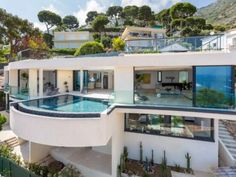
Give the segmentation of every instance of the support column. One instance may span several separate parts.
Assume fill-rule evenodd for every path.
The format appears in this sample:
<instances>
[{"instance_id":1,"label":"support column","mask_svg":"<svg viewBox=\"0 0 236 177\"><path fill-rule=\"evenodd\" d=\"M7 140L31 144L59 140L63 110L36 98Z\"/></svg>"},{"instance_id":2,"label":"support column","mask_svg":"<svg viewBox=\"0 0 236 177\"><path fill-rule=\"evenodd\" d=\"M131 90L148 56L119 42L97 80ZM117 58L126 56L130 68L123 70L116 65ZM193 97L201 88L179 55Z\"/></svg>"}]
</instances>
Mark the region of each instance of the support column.
<instances>
[{"instance_id":1,"label":"support column","mask_svg":"<svg viewBox=\"0 0 236 177\"><path fill-rule=\"evenodd\" d=\"M102 90L104 85L103 82L104 72L101 72L101 88Z\"/></svg>"},{"instance_id":2,"label":"support column","mask_svg":"<svg viewBox=\"0 0 236 177\"><path fill-rule=\"evenodd\" d=\"M117 103L133 103L134 89L134 72L133 67L116 67L114 71L114 84L115 100L113 100Z\"/></svg>"},{"instance_id":3,"label":"support column","mask_svg":"<svg viewBox=\"0 0 236 177\"><path fill-rule=\"evenodd\" d=\"M9 71L4 70L4 85L10 84L9 83Z\"/></svg>"},{"instance_id":4,"label":"support column","mask_svg":"<svg viewBox=\"0 0 236 177\"><path fill-rule=\"evenodd\" d=\"M9 70L9 85L11 86L18 87L18 70Z\"/></svg>"},{"instance_id":5,"label":"support column","mask_svg":"<svg viewBox=\"0 0 236 177\"><path fill-rule=\"evenodd\" d=\"M42 97L43 97L43 69L39 69L39 96Z\"/></svg>"},{"instance_id":6,"label":"support column","mask_svg":"<svg viewBox=\"0 0 236 177\"><path fill-rule=\"evenodd\" d=\"M29 163L35 163L43 159L49 155L50 151L53 147L51 146L44 145L31 142L29 142Z\"/></svg>"},{"instance_id":7,"label":"support column","mask_svg":"<svg viewBox=\"0 0 236 177\"><path fill-rule=\"evenodd\" d=\"M80 70L80 92L84 91L83 90L83 85L84 81L83 83L84 77L84 75L83 70Z\"/></svg>"},{"instance_id":8,"label":"support column","mask_svg":"<svg viewBox=\"0 0 236 177\"><path fill-rule=\"evenodd\" d=\"M37 69L29 69L29 82L28 80L29 84L29 95L32 99L32 97L36 97L38 96L37 91Z\"/></svg>"}]
</instances>

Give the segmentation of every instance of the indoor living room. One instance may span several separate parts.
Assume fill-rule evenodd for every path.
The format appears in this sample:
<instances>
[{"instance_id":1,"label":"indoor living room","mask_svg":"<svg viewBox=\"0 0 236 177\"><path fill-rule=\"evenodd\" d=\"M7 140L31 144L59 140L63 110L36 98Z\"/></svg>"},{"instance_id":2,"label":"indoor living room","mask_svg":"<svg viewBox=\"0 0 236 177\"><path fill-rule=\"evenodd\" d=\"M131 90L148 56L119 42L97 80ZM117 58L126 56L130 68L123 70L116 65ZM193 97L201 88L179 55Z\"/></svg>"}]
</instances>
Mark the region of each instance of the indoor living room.
<instances>
[{"instance_id":1,"label":"indoor living room","mask_svg":"<svg viewBox=\"0 0 236 177\"><path fill-rule=\"evenodd\" d=\"M182 68L135 68L135 74L134 89L135 87L134 99L136 104L144 104L174 106L192 106L192 79L193 81L192 72L192 67L186 67Z\"/></svg>"}]
</instances>

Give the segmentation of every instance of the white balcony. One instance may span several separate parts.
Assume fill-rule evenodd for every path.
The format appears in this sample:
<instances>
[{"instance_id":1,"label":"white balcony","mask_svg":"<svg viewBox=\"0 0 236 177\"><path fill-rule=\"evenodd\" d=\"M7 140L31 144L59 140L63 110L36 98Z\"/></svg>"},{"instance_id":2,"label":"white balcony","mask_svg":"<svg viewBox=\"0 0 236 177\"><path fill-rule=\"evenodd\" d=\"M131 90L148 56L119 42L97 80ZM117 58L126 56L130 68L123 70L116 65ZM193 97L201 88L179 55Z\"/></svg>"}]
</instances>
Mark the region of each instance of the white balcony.
<instances>
[{"instance_id":1,"label":"white balcony","mask_svg":"<svg viewBox=\"0 0 236 177\"><path fill-rule=\"evenodd\" d=\"M102 146L106 145L111 137L110 119L105 112L100 114L100 117L73 118L44 116L35 114L31 114L19 111L13 106L11 106L10 111L11 118L10 121L11 128L16 135L23 139L37 143L42 144L53 146L74 147Z\"/></svg>"}]
</instances>

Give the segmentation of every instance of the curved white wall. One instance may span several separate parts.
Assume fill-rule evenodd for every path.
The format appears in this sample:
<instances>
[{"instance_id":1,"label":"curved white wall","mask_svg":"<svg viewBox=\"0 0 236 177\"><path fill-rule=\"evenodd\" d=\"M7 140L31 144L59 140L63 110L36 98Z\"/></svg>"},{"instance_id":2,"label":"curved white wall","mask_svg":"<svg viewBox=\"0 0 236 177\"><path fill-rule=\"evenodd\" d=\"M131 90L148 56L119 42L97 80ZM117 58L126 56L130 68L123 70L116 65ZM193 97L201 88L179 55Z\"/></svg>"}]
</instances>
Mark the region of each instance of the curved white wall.
<instances>
[{"instance_id":1,"label":"curved white wall","mask_svg":"<svg viewBox=\"0 0 236 177\"><path fill-rule=\"evenodd\" d=\"M103 113L100 118L65 118L49 117L30 114L24 113L17 110L12 106L10 109L10 124L11 128L15 134L21 138L25 139L32 142L53 146L74 147L100 146L106 145L111 137L111 133L110 120L108 116Z\"/></svg>"}]
</instances>

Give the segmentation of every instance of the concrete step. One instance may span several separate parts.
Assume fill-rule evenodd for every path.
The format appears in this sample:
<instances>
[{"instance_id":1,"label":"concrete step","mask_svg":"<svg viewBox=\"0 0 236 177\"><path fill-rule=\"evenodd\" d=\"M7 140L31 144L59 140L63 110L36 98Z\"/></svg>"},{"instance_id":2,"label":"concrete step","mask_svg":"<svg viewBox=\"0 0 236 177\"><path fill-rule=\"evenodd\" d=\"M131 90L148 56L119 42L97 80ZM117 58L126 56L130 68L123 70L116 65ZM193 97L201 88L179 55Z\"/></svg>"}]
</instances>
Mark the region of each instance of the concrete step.
<instances>
[{"instance_id":1,"label":"concrete step","mask_svg":"<svg viewBox=\"0 0 236 177\"><path fill-rule=\"evenodd\" d=\"M236 144L229 143L227 142L223 142L227 148L235 148L236 150Z\"/></svg>"},{"instance_id":2,"label":"concrete step","mask_svg":"<svg viewBox=\"0 0 236 177\"><path fill-rule=\"evenodd\" d=\"M13 148L19 145L20 145L20 144L17 138L15 137L9 139L4 141L4 144L8 145L8 146Z\"/></svg>"},{"instance_id":3,"label":"concrete step","mask_svg":"<svg viewBox=\"0 0 236 177\"><path fill-rule=\"evenodd\" d=\"M52 162L56 160L54 159L53 158L51 155L48 155L48 156L44 158L35 164L37 164L42 166L46 166Z\"/></svg>"},{"instance_id":4,"label":"concrete step","mask_svg":"<svg viewBox=\"0 0 236 177\"><path fill-rule=\"evenodd\" d=\"M236 154L236 149L234 148L228 148L228 150L234 154Z\"/></svg>"},{"instance_id":5,"label":"concrete step","mask_svg":"<svg viewBox=\"0 0 236 177\"><path fill-rule=\"evenodd\" d=\"M224 127L219 127L219 132L228 132L228 130Z\"/></svg>"},{"instance_id":6,"label":"concrete step","mask_svg":"<svg viewBox=\"0 0 236 177\"><path fill-rule=\"evenodd\" d=\"M235 140L226 139L222 139L220 140L224 142L222 143L230 144L231 145L235 145L236 148L236 144Z\"/></svg>"},{"instance_id":7,"label":"concrete step","mask_svg":"<svg viewBox=\"0 0 236 177\"><path fill-rule=\"evenodd\" d=\"M231 134L227 131L219 131L219 135L227 136L231 136Z\"/></svg>"},{"instance_id":8,"label":"concrete step","mask_svg":"<svg viewBox=\"0 0 236 177\"><path fill-rule=\"evenodd\" d=\"M222 135L219 135L219 136L222 141L226 140L227 141L231 140L231 141L236 143L236 141L232 136L224 135L220 134Z\"/></svg>"},{"instance_id":9,"label":"concrete step","mask_svg":"<svg viewBox=\"0 0 236 177\"><path fill-rule=\"evenodd\" d=\"M219 125L218 123L219 127L223 127L224 128L225 127L223 123L219 122Z\"/></svg>"}]
</instances>

